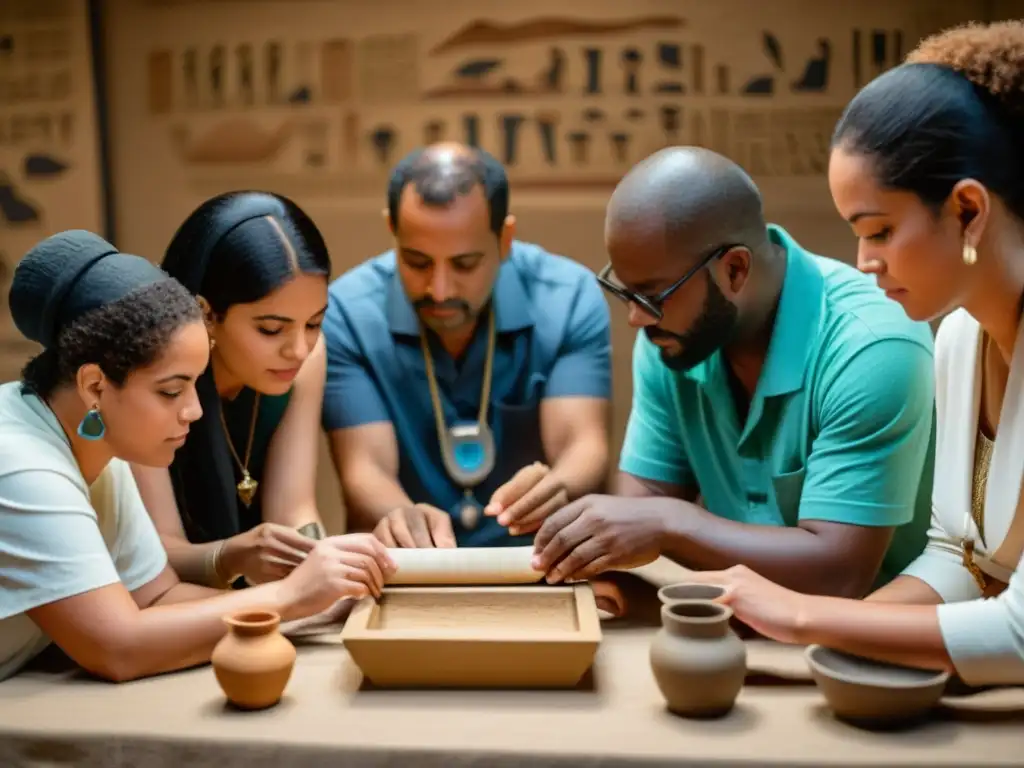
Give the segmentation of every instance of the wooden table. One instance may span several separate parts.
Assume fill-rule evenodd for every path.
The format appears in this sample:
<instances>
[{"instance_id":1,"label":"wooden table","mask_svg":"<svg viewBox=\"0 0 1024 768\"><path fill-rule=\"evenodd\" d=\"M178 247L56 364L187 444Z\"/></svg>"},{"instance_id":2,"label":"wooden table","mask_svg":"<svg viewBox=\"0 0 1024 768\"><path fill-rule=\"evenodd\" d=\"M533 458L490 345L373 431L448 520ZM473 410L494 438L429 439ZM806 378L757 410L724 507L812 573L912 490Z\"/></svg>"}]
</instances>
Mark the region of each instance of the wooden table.
<instances>
[{"instance_id":1,"label":"wooden table","mask_svg":"<svg viewBox=\"0 0 1024 768\"><path fill-rule=\"evenodd\" d=\"M801 649L760 640L748 642L751 676L732 714L718 721L690 721L667 713L649 669L647 652L654 628L608 624L588 683L572 691L369 691L334 633L301 642L294 674L280 706L263 712L241 713L227 707L209 666L121 686L92 681L77 673L26 672L0 685L0 765L161 768L175 766L230 768L396 766L562 766L885 765L951 766L1024 765L1024 689L1005 689L946 700L929 723L898 733L868 732L834 720L809 676Z\"/></svg>"}]
</instances>

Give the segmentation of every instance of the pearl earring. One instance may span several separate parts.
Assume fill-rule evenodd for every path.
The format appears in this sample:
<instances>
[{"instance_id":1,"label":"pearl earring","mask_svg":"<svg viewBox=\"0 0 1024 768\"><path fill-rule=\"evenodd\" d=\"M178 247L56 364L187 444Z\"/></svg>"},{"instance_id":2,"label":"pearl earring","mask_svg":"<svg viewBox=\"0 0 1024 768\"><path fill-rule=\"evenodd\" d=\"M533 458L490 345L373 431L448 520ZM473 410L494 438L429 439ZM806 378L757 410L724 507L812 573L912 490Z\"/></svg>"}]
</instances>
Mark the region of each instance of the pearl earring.
<instances>
[{"instance_id":1,"label":"pearl earring","mask_svg":"<svg viewBox=\"0 0 1024 768\"><path fill-rule=\"evenodd\" d=\"M968 243L965 243L963 247L962 258L964 263L969 266L975 264L977 260L977 252L975 246Z\"/></svg>"}]
</instances>

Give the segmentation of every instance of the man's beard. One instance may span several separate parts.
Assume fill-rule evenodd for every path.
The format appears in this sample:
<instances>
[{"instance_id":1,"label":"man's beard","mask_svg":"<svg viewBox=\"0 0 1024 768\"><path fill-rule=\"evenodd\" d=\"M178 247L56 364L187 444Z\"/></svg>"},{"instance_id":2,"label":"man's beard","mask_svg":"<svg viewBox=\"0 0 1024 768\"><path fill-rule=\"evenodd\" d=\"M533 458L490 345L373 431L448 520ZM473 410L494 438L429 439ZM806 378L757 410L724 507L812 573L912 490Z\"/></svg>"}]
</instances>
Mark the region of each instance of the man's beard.
<instances>
[{"instance_id":1,"label":"man's beard","mask_svg":"<svg viewBox=\"0 0 1024 768\"><path fill-rule=\"evenodd\" d=\"M689 330L683 334L677 334L651 325L643 330L652 341L659 339L673 339L679 346L679 351L660 350L662 363L673 370L684 371L692 368L707 359L717 350L725 346L733 340L738 324L738 310L721 292L714 280L709 279L707 295L700 315Z\"/></svg>"},{"instance_id":2,"label":"man's beard","mask_svg":"<svg viewBox=\"0 0 1024 768\"><path fill-rule=\"evenodd\" d=\"M475 316L468 302L461 299L455 298L440 302L436 302L428 297L423 297L412 303L420 320L426 325L436 331L441 331L459 328L473 320ZM432 316L423 311L435 309L450 310L454 313L447 317Z\"/></svg>"}]
</instances>

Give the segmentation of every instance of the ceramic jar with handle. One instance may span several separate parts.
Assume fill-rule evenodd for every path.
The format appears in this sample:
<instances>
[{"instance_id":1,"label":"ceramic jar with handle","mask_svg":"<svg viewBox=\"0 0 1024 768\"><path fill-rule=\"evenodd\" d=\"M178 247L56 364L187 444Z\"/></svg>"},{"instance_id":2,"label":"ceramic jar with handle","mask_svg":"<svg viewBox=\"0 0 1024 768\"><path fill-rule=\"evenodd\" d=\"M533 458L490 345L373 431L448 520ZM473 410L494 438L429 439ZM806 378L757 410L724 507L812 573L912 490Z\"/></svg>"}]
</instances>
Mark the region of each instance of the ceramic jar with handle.
<instances>
[{"instance_id":1,"label":"ceramic jar with handle","mask_svg":"<svg viewBox=\"0 0 1024 768\"><path fill-rule=\"evenodd\" d=\"M681 600L664 604L661 609L662 625L650 646L650 664L656 681L670 711L687 717L717 717L727 714L733 707L743 685L747 669L745 644L730 627L732 611L729 607L707 600Z\"/></svg>"},{"instance_id":2,"label":"ceramic jar with handle","mask_svg":"<svg viewBox=\"0 0 1024 768\"><path fill-rule=\"evenodd\" d=\"M240 709L263 709L278 703L289 681L296 658L296 650L293 644L280 633L280 616L272 611L247 611L226 616L224 620L228 627L228 632L217 644L211 657L211 663L217 680L229 701Z\"/></svg>"}]
</instances>

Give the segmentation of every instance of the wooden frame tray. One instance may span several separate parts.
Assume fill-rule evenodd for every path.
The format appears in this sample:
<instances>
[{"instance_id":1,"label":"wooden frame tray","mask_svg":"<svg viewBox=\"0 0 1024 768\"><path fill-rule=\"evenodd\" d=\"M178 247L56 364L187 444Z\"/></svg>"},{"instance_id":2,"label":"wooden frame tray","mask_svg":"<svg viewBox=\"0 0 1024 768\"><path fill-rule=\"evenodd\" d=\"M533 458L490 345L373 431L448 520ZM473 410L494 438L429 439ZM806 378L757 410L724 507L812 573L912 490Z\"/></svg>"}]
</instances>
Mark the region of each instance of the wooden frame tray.
<instances>
[{"instance_id":1,"label":"wooden frame tray","mask_svg":"<svg viewBox=\"0 0 1024 768\"><path fill-rule=\"evenodd\" d=\"M386 587L379 601L370 596L358 602L340 634L346 648L366 679L378 688L570 688L576 686L591 665L601 639L601 627L593 592L587 583L568 586Z\"/></svg>"}]
</instances>

